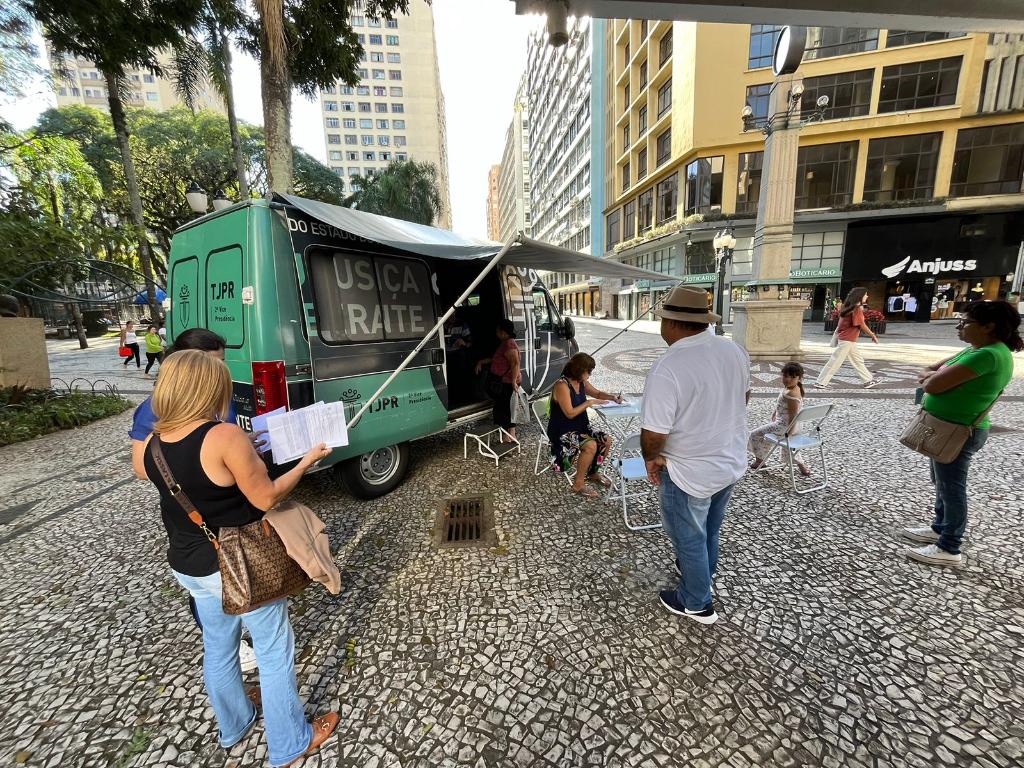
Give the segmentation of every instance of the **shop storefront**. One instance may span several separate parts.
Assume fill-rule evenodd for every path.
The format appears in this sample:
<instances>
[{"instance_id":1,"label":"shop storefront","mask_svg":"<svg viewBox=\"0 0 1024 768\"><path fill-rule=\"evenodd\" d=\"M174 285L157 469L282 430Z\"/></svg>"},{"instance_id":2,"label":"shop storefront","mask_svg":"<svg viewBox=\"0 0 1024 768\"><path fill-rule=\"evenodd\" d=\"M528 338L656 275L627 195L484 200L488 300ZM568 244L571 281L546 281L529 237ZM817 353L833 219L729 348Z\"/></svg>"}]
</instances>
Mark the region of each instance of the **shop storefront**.
<instances>
[{"instance_id":1,"label":"shop storefront","mask_svg":"<svg viewBox=\"0 0 1024 768\"><path fill-rule=\"evenodd\" d=\"M594 317L604 317L604 310L602 306L600 283L598 279L585 283L578 283L552 289L551 292L560 312L577 316Z\"/></svg>"},{"instance_id":2,"label":"shop storefront","mask_svg":"<svg viewBox=\"0 0 1024 768\"><path fill-rule=\"evenodd\" d=\"M888 321L926 321L953 317L970 301L981 299L1002 299L1009 293L1015 272L1021 269L1022 242L1024 238L1024 212L1015 211L1006 213L950 214L849 222L842 274L842 291L861 286L868 288L871 306L884 312Z\"/></svg>"}]
</instances>

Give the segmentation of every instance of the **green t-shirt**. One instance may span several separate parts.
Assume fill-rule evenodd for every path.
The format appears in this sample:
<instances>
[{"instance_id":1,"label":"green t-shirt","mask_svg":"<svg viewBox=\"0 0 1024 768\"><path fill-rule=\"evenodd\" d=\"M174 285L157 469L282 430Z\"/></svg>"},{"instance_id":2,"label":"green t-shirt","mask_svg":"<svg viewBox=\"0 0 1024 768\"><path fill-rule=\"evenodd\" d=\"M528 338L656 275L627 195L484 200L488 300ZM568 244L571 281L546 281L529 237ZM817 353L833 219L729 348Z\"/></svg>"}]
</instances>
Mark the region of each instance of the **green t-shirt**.
<instances>
[{"instance_id":1,"label":"green t-shirt","mask_svg":"<svg viewBox=\"0 0 1024 768\"><path fill-rule=\"evenodd\" d=\"M162 340L158 334L147 334L145 338L146 348L146 352L152 354L156 354L162 351Z\"/></svg>"},{"instance_id":2,"label":"green t-shirt","mask_svg":"<svg viewBox=\"0 0 1024 768\"><path fill-rule=\"evenodd\" d=\"M977 377L943 393L935 394L925 394L922 406L924 410L936 417L954 423L971 425L983 411L989 407L1011 379L1014 365L1010 349L1002 341L991 345L977 349L969 347L948 362L946 366L963 365L976 373ZM990 422L987 415L978 428L990 428Z\"/></svg>"}]
</instances>

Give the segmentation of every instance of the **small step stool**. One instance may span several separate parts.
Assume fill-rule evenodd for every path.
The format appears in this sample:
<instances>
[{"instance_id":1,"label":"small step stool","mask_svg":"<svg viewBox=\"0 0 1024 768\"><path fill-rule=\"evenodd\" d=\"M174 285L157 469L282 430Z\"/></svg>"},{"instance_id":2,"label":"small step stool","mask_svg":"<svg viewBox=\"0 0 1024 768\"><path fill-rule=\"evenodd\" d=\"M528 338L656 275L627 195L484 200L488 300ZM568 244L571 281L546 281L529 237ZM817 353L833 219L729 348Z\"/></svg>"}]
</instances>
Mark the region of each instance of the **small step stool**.
<instances>
[{"instance_id":1,"label":"small step stool","mask_svg":"<svg viewBox=\"0 0 1024 768\"><path fill-rule=\"evenodd\" d=\"M499 427L483 434L467 433L464 438L464 460L468 458L468 452L471 440L476 442L479 455L495 461L495 467L498 467L500 459L510 454L515 453L520 456L522 451L521 445L517 439L512 437L504 428ZM513 444L502 444L499 439L503 437L513 440ZM499 438L496 446L492 447L491 443L493 438Z\"/></svg>"}]
</instances>

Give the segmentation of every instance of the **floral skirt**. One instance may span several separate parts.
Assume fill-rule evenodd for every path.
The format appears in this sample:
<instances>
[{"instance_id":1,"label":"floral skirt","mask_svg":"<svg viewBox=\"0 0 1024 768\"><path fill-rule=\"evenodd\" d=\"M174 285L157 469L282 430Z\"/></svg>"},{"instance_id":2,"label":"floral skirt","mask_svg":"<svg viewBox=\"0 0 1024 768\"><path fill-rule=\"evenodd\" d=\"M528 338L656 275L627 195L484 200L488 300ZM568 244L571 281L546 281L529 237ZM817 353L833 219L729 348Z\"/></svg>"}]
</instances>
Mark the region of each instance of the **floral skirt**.
<instances>
[{"instance_id":1,"label":"floral skirt","mask_svg":"<svg viewBox=\"0 0 1024 768\"><path fill-rule=\"evenodd\" d=\"M572 470L582 449L583 445L592 440L597 441L598 449L591 466L586 473L588 476L597 472L605 460L607 452L606 444L607 432L590 430L586 432L573 431L565 434L557 441L552 441L554 455L553 464L555 470L567 472Z\"/></svg>"}]
</instances>

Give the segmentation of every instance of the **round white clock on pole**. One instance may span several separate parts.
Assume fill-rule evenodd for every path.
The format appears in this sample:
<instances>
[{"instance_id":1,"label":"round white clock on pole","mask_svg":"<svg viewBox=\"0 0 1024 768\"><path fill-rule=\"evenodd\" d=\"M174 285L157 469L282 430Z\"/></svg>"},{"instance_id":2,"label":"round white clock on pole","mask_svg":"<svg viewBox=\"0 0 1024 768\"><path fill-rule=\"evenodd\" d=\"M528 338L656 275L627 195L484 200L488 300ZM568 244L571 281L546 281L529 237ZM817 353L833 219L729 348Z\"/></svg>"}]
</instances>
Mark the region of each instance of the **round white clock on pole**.
<instances>
[{"instance_id":1,"label":"round white clock on pole","mask_svg":"<svg viewBox=\"0 0 1024 768\"><path fill-rule=\"evenodd\" d=\"M802 60L806 45L806 26L786 26L780 32L776 42L772 64L772 69L775 76L791 74L796 71Z\"/></svg>"}]
</instances>

